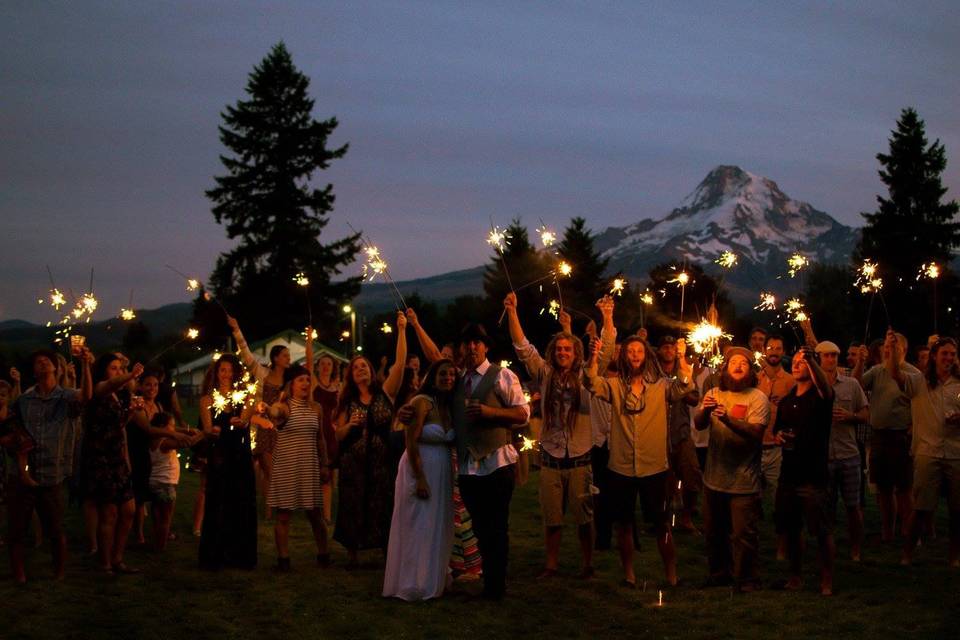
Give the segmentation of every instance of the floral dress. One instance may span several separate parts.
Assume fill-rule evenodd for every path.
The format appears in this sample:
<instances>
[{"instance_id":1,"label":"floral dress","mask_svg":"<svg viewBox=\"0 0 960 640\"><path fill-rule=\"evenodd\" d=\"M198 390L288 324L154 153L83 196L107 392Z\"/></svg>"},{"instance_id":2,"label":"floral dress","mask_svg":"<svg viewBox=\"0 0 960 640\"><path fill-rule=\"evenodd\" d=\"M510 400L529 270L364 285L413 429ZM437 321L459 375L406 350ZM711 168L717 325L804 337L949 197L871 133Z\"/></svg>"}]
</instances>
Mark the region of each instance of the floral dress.
<instances>
[{"instance_id":1,"label":"floral dress","mask_svg":"<svg viewBox=\"0 0 960 640\"><path fill-rule=\"evenodd\" d=\"M81 464L82 476L81 485L83 497L99 504L123 504L134 497L130 468L127 453L125 428L126 410L115 393L104 396L96 397L87 405Z\"/></svg>"},{"instance_id":2,"label":"floral dress","mask_svg":"<svg viewBox=\"0 0 960 640\"><path fill-rule=\"evenodd\" d=\"M394 413L392 403L385 393L378 391L368 405L352 400L346 410L349 417L355 410L366 411L366 421L353 429L340 443L340 461L339 499L334 538L350 551L377 548L386 549L393 508L395 476L391 473L390 452L387 441Z\"/></svg>"}]
</instances>

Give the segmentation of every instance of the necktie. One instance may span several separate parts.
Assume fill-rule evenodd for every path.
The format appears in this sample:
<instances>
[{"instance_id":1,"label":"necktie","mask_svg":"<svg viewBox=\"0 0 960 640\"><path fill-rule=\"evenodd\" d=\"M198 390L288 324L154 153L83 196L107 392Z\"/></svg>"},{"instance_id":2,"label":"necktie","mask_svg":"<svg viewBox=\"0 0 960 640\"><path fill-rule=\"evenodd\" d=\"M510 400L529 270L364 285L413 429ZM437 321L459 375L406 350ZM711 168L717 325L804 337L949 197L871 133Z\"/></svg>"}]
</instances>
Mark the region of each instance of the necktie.
<instances>
[{"instance_id":1,"label":"necktie","mask_svg":"<svg viewBox=\"0 0 960 640\"><path fill-rule=\"evenodd\" d=\"M464 390L465 390L465 397L470 398L472 394L473 388L473 372L471 371L466 374Z\"/></svg>"}]
</instances>

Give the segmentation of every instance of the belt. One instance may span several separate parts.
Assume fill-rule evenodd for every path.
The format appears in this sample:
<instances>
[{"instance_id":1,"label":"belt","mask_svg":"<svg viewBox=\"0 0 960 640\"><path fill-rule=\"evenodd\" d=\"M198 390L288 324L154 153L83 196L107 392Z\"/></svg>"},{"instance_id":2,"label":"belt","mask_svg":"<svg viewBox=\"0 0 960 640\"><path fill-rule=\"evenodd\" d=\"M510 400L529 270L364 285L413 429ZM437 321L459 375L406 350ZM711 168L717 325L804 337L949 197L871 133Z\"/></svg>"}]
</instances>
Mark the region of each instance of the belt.
<instances>
[{"instance_id":1,"label":"belt","mask_svg":"<svg viewBox=\"0 0 960 640\"><path fill-rule=\"evenodd\" d=\"M592 461L590 453L583 454L583 455L571 458L569 457L561 459L553 457L545 452L541 451L541 466L560 470L569 469L590 465Z\"/></svg>"}]
</instances>

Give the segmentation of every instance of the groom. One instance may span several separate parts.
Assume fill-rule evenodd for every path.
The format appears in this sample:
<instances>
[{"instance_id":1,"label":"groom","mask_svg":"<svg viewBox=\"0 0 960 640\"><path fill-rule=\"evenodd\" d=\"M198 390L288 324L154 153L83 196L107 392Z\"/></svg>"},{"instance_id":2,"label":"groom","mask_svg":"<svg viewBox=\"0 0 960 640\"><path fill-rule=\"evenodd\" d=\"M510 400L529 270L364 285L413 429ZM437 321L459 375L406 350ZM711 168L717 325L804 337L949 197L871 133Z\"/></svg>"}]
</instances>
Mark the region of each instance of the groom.
<instances>
[{"instance_id":1,"label":"groom","mask_svg":"<svg viewBox=\"0 0 960 640\"><path fill-rule=\"evenodd\" d=\"M528 422L530 411L517 376L510 370L492 364L486 359L491 340L481 324L470 324L461 332L460 343L464 358L464 371L454 391L453 421L457 439L460 490L465 506L471 515L483 564L484 598L499 600L504 596L508 553L508 529L509 507L515 483L515 465L519 456L512 443L515 429Z\"/></svg>"}]
</instances>

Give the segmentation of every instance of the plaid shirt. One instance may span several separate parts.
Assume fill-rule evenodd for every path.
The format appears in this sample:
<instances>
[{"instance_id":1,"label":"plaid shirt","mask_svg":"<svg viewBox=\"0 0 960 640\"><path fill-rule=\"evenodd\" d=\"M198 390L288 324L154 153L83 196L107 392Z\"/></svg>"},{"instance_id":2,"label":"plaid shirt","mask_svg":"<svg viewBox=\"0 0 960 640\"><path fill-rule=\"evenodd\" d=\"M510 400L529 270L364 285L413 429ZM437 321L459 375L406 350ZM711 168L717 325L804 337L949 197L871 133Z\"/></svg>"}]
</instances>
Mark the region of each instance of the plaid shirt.
<instances>
[{"instance_id":1,"label":"plaid shirt","mask_svg":"<svg viewBox=\"0 0 960 640\"><path fill-rule=\"evenodd\" d=\"M29 475L41 486L54 486L60 484L73 473L75 444L79 433L79 422L82 406L81 393L77 390L67 389L57 386L46 396L42 396L34 385L18 397L12 408L12 419L26 431L33 441L34 447L28 454Z\"/></svg>"}]
</instances>

